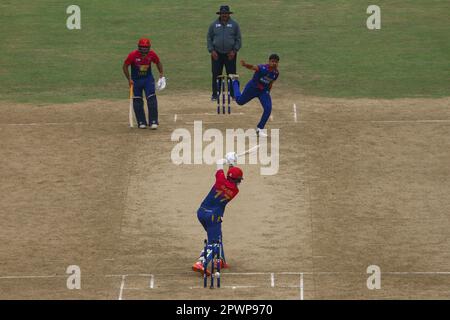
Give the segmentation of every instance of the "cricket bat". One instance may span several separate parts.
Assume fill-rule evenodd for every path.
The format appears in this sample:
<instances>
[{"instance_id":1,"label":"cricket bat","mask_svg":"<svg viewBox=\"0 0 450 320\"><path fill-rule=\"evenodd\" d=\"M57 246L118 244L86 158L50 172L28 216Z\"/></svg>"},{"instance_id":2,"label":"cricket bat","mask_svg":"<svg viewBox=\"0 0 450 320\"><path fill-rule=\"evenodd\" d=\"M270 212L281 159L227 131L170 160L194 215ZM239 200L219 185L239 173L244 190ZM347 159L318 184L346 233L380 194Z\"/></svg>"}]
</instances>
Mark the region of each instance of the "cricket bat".
<instances>
[{"instance_id":1,"label":"cricket bat","mask_svg":"<svg viewBox=\"0 0 450 320\"><path fill-rule=\"evenodd\" d=\"M134 118L133 101L133 85L130 86L129 97L129 127L133 128L134 126Z\"/></svg>"}]
</instances>

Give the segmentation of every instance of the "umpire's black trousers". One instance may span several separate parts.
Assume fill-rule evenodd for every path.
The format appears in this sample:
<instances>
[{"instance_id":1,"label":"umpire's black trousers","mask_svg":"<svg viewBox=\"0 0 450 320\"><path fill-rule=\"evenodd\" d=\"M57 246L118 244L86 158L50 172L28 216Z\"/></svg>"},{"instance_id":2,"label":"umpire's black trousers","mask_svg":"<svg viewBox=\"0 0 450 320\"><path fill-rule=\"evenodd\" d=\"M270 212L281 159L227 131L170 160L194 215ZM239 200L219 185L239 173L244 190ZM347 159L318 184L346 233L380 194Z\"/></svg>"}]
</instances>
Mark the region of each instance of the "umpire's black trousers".
<instances>
[{"instance_id":1,"label":"umpire's black trousers","mask_svg":"<svg viewBox=\"0 0 450 320\"><path fill-rule=\"evenodd\" d=\"M237 52L231 61L226 54L218 53L218 59L214 60L211 56L212 74L212 95L217 96L217 85L216 80L218 76L222 74L224 65L226 70L226 74L236 74L236 70ZM234 91L232 87L230 89L231 96L234 97ZM221 84L220 82L219 92L221 92Z\"/></svg>"}]
</instances>

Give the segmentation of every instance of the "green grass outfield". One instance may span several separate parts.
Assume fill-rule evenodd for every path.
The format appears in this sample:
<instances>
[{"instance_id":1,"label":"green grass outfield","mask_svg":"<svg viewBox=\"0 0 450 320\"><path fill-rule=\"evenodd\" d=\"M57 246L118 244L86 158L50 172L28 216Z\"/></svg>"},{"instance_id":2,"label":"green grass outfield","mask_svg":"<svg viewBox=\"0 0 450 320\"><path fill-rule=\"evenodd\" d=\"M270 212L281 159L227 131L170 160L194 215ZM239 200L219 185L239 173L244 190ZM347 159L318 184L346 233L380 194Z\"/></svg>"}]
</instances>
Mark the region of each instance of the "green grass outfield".
<instances>
[{"instance_id":1,"label":"green grass outfield","mask_svg":"<svg viewBox=\"0 0 450 320\"><path fill-rule=\"evenodd\" d=\"M269 53L276 52L281 56L280 67L281 76L275 87L309 95L336 97L364 97L385 98L408 97L441 97L450 95L449 70L450 44L450 26L448 19L450 4L449 0L337 0L319 0L251 1L229 1L235 19L240 23L243 36L243 47L238 56L254 64L265 62ZM170 94L176 91L203 90L208 91L210 86L210 62L205 42L207 29L223 1L189 0L120 1L92 0L67 1L63 0L1 0L0 7L0 100L37 103L72 102L95 98L123 99L128 96L127 85L121 70L121 65L128 52L135 48L137 38L148 35L152 40L154 49L162 59L168 79L168 88L162 94ZM66 29L66 7L74 3L81 7L82 30L71 30ZM366 9L371 3L381 6L381 30L371 31L366 28ZM251 75L247 70L238 69L245 80Z\"/></svg>"}]
</instances>

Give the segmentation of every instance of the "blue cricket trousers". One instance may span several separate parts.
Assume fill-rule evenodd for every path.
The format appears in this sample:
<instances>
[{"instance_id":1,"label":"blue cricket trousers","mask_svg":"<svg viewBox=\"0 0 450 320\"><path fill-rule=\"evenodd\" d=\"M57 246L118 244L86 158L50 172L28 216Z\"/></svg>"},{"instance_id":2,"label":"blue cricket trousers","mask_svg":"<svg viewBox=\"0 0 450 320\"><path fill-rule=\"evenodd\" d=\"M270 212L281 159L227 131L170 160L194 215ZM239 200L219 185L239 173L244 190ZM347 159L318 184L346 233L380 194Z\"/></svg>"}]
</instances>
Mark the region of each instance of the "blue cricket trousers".
<instances>
[{"instance_id":1,"label":"blue cricket trousers","mask_svg":"<svg viewBox=\"0 0 450 320\"><path fill-rule=\"evenodd\" d=\"M272 109L272 104L271 97L269 91L257 89L251 79L246 85L242 93L240 91L239 84L239 80L234 80L233 85L235 96L235 101L240 105L244 105L250 101L254 98L258 97L259 100L264 110L262 115L260 121L257 126L260 129L264 129L265 125L270 117Z\"/></svg>"},{"instance_id":2,"label":"blue cricket trousers","mask_svg":"<svg viewBox=\"0 0 450 320\"><path fill-rule=\"evenodd\" d=\"M139 125L143 124L148 125L145 117L143 97L142 94L144 92L147 103L149 118L148 124L158 124L158 111L157 100L155 92L155 82L153 77L147 78L138 79L134 80L133 91L133 108L135 112L136 118Z\"/></svg>"},{"instance_id":3,"label":"blue cricket trousers","mask_svg":"<svg viewBox=\"0 0 450 320\"><path fill-rule=\"evenodd\" d=\"M223 212L219 212L206 208L200 207L197 212L197 216L199 221L207 233L208 243L208 249L211 249L211 244L216 241L221 240L222 257L225 262L225 257L223 247L223 241L221 225L222 223ZM207 258L208 264L212 257L208 253Z\"/></svg>"}]
</instances>

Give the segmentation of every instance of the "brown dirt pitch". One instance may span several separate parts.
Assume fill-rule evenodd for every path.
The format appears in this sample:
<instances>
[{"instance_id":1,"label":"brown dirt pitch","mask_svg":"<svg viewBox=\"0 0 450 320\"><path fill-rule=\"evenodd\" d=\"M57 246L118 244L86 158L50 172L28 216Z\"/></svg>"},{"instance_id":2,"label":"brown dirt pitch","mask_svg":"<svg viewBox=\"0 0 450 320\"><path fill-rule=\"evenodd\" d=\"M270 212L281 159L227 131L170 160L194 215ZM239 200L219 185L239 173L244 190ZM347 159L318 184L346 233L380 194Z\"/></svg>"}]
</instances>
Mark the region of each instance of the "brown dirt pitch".
<instances>
[{"instance_id":1,"label":"brown dirt pitch","mask_svg":"<svg viewBox=\"0 0 450 320\"><path fill-rule=\"evenodd\" d=\"M301 299L450 298L450 178L450 99L349 100L306 97L290 92L275 92L273 118L266 127L280 129L280 167L277 175L260 176L259 165L243 165L245 179L238 196L226 209L223 226L225 250L231 269L222 272L222 288L213 295L202 287L201 277L189 270L201 248L205 234L196 217L196 210L213 183L215 167L211 165L174 165L169 157L174 144L169 137L177 127L193 131L193 120L202 120L205 128L253 128L262 112L257 102L241 107L233 105L233 115L217 115L207 93L183 94L166 93L159 97L161 127L157 131L128 129L128 101L95 101L66 105L37 106L2 103L0 119L1 180L0 219L0 298L5 299L224 299ZM68 290L66 269L70 264L81 267L81 290ZM368 290L367 267L375 264L381 268L381 290ZM293 104L297 106L297 119L294 114Z\"/></svg>"}]
</instances>

